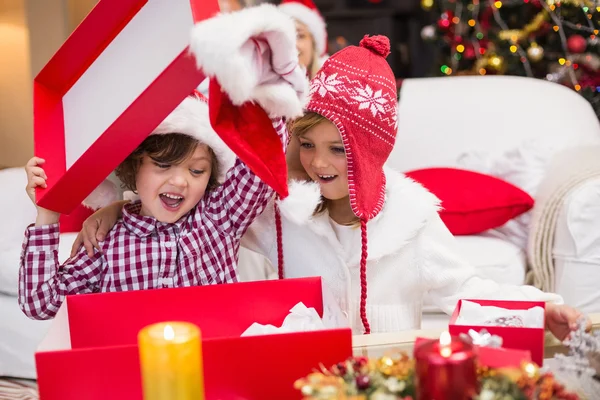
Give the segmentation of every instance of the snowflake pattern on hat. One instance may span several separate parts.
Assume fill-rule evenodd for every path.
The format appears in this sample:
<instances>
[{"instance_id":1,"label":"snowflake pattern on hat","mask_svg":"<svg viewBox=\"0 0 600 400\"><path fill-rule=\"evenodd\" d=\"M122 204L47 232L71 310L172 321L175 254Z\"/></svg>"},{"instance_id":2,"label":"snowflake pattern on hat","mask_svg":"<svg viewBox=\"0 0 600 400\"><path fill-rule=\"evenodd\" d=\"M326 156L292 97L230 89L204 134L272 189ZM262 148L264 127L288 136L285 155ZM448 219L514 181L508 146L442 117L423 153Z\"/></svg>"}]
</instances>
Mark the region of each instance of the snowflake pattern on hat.
<instances>
[{"instance_id":1,"label":"snowflake pattern on hat","mask_svg":"<svg viewBox=\"0 0 600 400\"><path fill-rule=\"evenodd\" d=\"M346 110L342 110L341 106L337 107L342 115L345 111L351 112L345 116L338 116L346 119L355 118L362 124L364 129L393 147L393 143L395 139L395 132L398 126L396 100L394 96L390 96L391 91L383 85L377 85L377 81L365 84L340 72L336 72L331 74L321 71L313 79L310 86L309 97L312 104L320 104L325 105L329 101L344 101ZM376 118L382 125L373 122L370 118ZM371 115L360 116L365 111ZM386 77L381 77L378 81L383 82Z\"/></svg>"}]
</instances>

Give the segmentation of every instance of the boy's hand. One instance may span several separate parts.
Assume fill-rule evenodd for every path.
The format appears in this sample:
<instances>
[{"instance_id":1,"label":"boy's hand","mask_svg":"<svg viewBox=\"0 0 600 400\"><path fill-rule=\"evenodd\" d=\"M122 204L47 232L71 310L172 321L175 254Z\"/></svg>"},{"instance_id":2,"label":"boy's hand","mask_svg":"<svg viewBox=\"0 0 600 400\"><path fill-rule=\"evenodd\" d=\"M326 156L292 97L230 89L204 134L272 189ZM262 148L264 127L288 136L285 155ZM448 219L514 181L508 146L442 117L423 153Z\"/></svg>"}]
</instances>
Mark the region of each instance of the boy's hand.
<instances>
[{"instance_id":1,"label":"boy's hand","mask_svg":"<svg viewBox=\"0 0 600 400\"><path fill-rule=\"evenodd\" d=\"M558 305L551 303L546 303L546 315L545 319L547 329L551 331L556 338L562 341L566 339L572 331L575 331L578 327L578 321L583 315L581 312L572 307L565 305ZM591 322L588 317L587 322L587 330L591 330Z\"/></svg>"},{"instance_id":2,"label":"boy's hand","mask_svg":"<svg viewBox=\"0 0 600 400\"><path fill-rule=\"evenodd\" d=\"M38 187L47 188L47 184L46 181L47 177L44 170L40 167L45 163L45 160L38 157L33 157L28 162L25 167L27 178L27 182L26 191L29 197L37 208L38 212L35 225L38 226L57 223L59 219L60 214L37 206L35 195L35 189Z\"/></svg>"},{"instance_id":3,"label":"boy's hand","mask_svg":"<svg viewBox=\"0 0 600 400\"><path fill-rule=\"evenodd\" d=\"M26 172L27 176L27 183L26 190L29 197L34 204L36 204L35 191L36 187L40 187L45 188L47 187L46 181L47 177L44 170L40 167L45 163L45 160L38 157L32 157L28 162L25 167Z\"/></svg>"}]
</instances>

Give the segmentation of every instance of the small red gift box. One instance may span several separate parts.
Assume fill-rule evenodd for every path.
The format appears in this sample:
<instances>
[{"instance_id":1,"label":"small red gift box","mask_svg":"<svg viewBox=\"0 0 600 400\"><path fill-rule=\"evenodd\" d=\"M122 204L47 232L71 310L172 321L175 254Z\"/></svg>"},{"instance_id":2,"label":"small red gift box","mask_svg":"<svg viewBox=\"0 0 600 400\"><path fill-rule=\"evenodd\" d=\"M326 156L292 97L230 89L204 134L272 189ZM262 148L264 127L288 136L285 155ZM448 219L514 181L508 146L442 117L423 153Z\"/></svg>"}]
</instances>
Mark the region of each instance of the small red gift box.
<instances>
[{"instance_id":1,"label":"small red gift box","mask_svg":"<svg viewBox=\"0 0 600 400\"><path fill-rule=\"evenodd\" d=\"M513 367L520 368L522 363L531 361L531 355L529 350L521 350L501 348L483 347L477 347L476 351L478 362L482 365L492 368L502 368ZM415 339L415 349L420 345L425 342L432 340L433 339L420 338Z\"/></svg>"},{"instance_id":2,"label":"small red gift box","mask_svg":"<svg viewBox=\"0 0 600 400\"><path fill-rule=\"evenodd\" d=\"M300 399L302 394L292 386L295 380L312 372L319 364L331 365L352 356L352 337L350 328L339 328L308 332L274 334L261 336L239 337L254 322L280 326L292 307L301 301L308 307L314 307L322 317L325 308L334 315L337 305L324 296L320 277L184 288L121 292L68 296L35 355L39 390L41 400L130 400L143 399L137 341L138 331L149 324L165 321L182 321L194 323L201 328L205 389L206 399Z\"/></svg>"},{"instance_id":3,"label":"small red gift box","mask_svg":"<svg viewBox=\"0 0 600 400\"><path fill-rule=\"evenodd\" d=\"M543 327L536 328L524 327L488 326L460 325L455 325L459 316L463 300L459 300L450 320L449 327L449 331L451 335L458 336L462 333L467 334L472 329L479 333L482 329L486 329L490 334L500 336L503 340L502 347L508 349L524 350L530 352L532 361L541 366L543 364L545 331ZM493 306L513 310L526 310L536 307L542 307L545 311L545 303L536 301L518 301L496 300L478 300L464 299L485 306Z\"/></svg>"},{"instance_id":4,"label":"small red gift box","mask_svg":"<svg viewBox=\"0 0 600 400\"><path fill-rule=\"evenodd\" d=\"M34 129L35 155L47 160L44 166L47 177L47 189L37 189L36 198L40 206L68 215L115 169L176 106L200 84L205 75L196 68L195 60L188 50L191 29L195 23L211 17L219 11L218 0L100 0L93 9L34 79Z\"/></svg>"}]
</instances>

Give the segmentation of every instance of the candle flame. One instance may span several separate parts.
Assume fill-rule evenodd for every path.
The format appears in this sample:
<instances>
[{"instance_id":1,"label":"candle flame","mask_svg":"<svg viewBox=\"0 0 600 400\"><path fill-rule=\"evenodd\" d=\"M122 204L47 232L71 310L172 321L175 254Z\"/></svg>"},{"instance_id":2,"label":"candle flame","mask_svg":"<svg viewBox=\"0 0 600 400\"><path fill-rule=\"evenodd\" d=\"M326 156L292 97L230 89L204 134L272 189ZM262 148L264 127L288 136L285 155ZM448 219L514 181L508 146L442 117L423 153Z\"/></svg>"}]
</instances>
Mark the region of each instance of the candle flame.
<instances>
[{"instance_id":1,"label":"candle flame","mask_svg":"<svg viewBox=\"0 0 600 400\"><path fill-rule=\"evenodd\" d=\"M439 342L440 348L440 352L441 356L447 358L451 356L452 354L452 350L450 346L451 342L451 337L448 331L444 331L440 336Z\"/></svg>"},{"instance_id":2,"label":"candle flame","mask_svg":"<svg viewBox=\"0 0 600 400\"><path fill-rule=\"evenodd\" d=\"M173 340L175 336L175 333L171 325L166 325L164 329L164 339L167 340Z\"/></svg>"},{"instance_id":3,"label":"candle flame","mask_svg":"<svg viewBox=\"0 0 600 400\"><path fill-rule=\"evenodd\" d=\"M440 346L449 346L451 343L451 337L448 331L445 331L441 333L439 341Z\"/></svg>"},{"instance_id":4,"label":"candle flame","mask_svg":"<svg viewBox=\"0 0 600 400\"><path fill-rule=\"evenodd\" d=\"M442 357L447 358L451 356L452 355L452 351L450 347L444 347L440 349L440 353Z\"/></svg>"}]
</instances>

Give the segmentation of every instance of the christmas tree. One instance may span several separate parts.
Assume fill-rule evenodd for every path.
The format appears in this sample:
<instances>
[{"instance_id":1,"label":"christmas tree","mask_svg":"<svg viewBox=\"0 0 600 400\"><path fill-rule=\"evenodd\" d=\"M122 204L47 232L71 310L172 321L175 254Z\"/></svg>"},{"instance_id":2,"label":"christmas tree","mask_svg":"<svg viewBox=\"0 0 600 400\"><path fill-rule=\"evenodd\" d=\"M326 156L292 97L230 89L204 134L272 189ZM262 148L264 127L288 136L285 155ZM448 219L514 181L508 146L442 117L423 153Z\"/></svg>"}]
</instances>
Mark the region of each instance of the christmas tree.
<instances>
[{"instance_id":1,"label":"christmas tree","mask_svg":"<svg viewBox=\"0 0 600 400\"><path fill-rule=\"evenodd\" d=\"M582 94L591 103L600 119L600 0L421 0L422 7L435 15L436 23L423 27L422 34L423 39L434 42L437 47L436 75L482 75L497 74L533 77L563 84Z\"/></svg>"}]
</instances>

